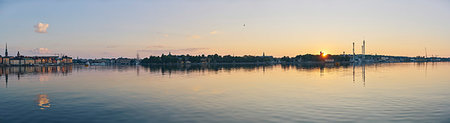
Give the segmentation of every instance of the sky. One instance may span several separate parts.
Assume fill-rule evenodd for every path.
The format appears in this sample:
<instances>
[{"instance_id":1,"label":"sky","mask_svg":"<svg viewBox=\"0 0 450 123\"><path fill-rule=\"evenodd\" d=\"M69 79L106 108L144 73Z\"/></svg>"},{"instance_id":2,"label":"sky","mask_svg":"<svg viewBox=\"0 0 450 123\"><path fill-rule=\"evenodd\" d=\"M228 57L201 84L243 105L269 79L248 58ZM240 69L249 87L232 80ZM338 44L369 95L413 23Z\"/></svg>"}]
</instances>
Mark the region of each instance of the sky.
<instances>
[{"instance_id":1,"label":"sky","mask_svg":"<svg viewBox=\"0 0 450 123\"><path fill-rule=\"evenodd\" d=\"M37 1L13 0L0 0L0 53L4 56L4 47L7 42L9 54L16 54L18 50L23 55L44 55L65 54L73 57L88 58L135 57L138 52L141 57L165 54L187 54L196 55L200 54L241 55L262 55L262 53L278 57L285 56L295 56L299 54L317 54L321 51L332 54L352 53L352 42L355 42L356 53L361 53L362 40L366 40L366 54L413 56L425 56L425 48L429 56L450 57L450 1L446 0L278 0L162 0L44 0Z\"/></svg>"}]
</instances>

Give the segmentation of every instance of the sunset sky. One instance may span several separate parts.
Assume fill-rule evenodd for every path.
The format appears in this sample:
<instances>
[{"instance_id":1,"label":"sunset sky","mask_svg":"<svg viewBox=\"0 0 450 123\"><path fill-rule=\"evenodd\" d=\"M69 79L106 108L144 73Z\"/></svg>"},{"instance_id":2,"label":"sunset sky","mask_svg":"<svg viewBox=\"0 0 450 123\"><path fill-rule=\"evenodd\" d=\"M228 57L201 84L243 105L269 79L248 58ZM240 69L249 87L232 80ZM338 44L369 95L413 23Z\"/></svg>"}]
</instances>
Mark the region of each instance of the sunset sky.
<instances>
[{"instance_id":1,"label":"sunset sky","mask_svg":"<svg viewBox=\"0 0 450 123\"><path fill-rule=\"evenodd\" d=\"M446 0L330 0L323 1L317 0L211 0L176 0L170 1L132 0L128 1L124 0L111 1L99 0L77 0L70 1L52 0L32 1L0 0L0 53L4 55L5 42L8 43L9 54L16 54L18 50L25 55L48 55L62 53L73 57L90 58L115 57L136 57L137 52L143 57L171 52L175 54L200 54L261 55L263 51L268 55L272 55L276 57L310 53L317 54L321 51L332 54L351 53L352 49L352 42L356 43L357 54L361 52L362 39L366 40L366 54L379 54L409 56L425 55L425 47L429 56L434 55L450 58L450 1Z\"/></svg>"}]
</instances>

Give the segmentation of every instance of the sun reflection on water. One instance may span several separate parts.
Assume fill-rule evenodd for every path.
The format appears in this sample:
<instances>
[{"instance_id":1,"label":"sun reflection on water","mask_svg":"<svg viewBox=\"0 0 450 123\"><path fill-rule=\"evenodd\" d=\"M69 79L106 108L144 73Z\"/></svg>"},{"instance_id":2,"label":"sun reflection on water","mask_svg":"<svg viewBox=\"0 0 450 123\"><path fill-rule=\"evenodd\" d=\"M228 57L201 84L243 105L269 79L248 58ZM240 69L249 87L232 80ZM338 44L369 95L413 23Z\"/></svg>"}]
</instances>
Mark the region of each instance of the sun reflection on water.
<instances>
[{"instance_id":1,"label":"sun reflection on water","mask_svg":"<svg viewBox=\"0 0 450 123\"><path fill-rule=\"evenodd\" d=\"M49 100L48 95L44 94L41 94L37 95L38 99L36 100L38 104L38 106L39 106L41 110L48 108L51 106L50 102L50 98Z\"/></svg>"}]
</instances>

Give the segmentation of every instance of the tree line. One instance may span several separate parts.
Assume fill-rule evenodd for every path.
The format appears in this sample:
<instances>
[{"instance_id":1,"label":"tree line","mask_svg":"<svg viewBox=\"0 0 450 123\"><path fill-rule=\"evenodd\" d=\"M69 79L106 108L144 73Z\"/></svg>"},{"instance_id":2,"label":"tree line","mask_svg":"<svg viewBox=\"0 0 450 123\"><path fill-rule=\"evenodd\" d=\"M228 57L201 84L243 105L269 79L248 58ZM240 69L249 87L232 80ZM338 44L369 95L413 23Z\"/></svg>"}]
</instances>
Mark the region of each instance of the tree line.
<instances>
[{"instance_id":1,"label":"tree line","mask_svg":"<svg viewBox=\"0 0 450 123\"><path fill-rule=\"evenodd\" d=\"M289 62L323 62L327 59L332 59L336 62L349 61L351 57L346 55L327 55L325 56L308 54L302 55L298 55L294 57L285 56L280 58L274 58L271 56L253 56L251 55L237 56L226 55L222 56L217 54L211 55L175 55L169 54L167 55L163 54L160 56L150 56L141 60L140 63L145 65L146 64L154 64L177 63L266 63Z\"/></svg>"}]
</instances>

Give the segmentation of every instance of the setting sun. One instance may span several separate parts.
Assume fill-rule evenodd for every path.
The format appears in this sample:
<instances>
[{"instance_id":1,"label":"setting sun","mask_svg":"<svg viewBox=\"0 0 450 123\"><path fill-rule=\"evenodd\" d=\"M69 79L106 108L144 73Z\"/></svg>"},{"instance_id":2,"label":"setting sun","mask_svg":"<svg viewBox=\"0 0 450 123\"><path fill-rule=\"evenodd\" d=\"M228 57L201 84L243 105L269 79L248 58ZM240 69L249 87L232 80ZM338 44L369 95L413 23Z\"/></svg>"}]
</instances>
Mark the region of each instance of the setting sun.
<instances>
[{"instance_id":1,"label":"setting sun","mask_svg":"<svg viewBox=\"0 0 450 123\"><path fill-rule=\"evenodd\" d=\"M321 56L325 58L327 55L325 52L321 51L320 53L320 57Z\"/></svg>"}]
</instances>

